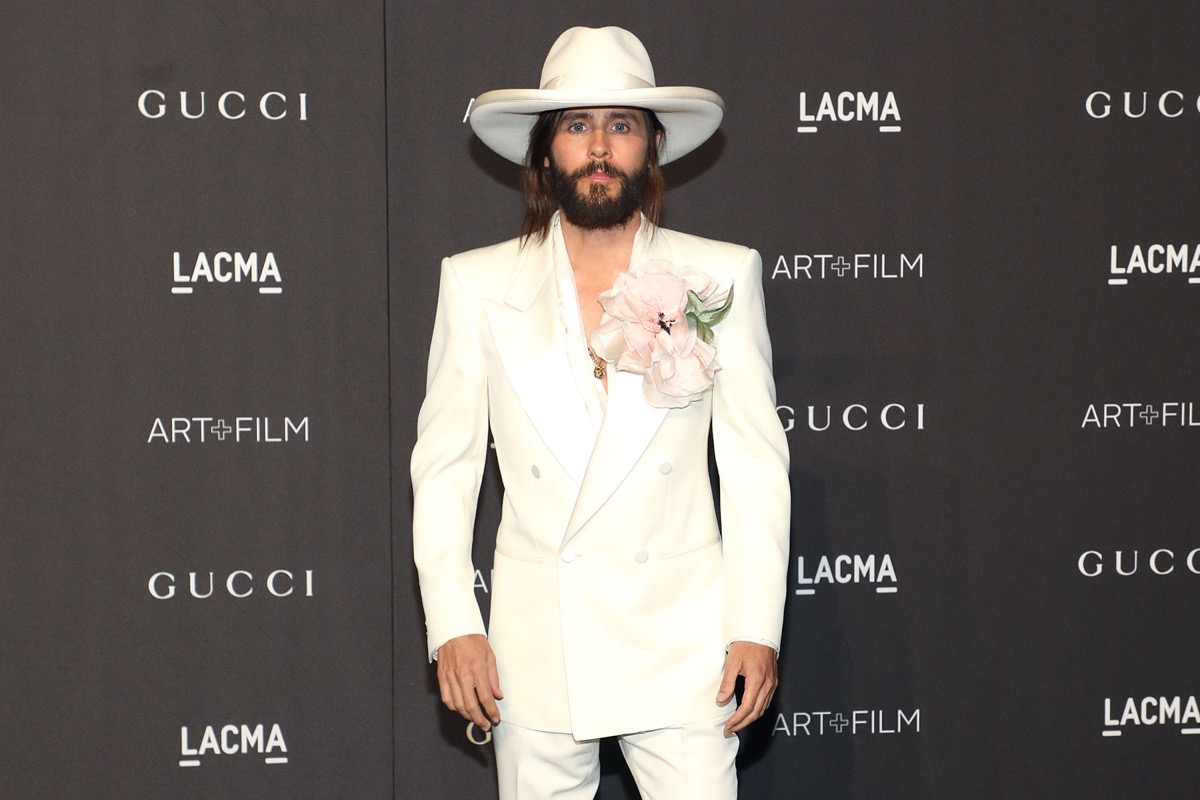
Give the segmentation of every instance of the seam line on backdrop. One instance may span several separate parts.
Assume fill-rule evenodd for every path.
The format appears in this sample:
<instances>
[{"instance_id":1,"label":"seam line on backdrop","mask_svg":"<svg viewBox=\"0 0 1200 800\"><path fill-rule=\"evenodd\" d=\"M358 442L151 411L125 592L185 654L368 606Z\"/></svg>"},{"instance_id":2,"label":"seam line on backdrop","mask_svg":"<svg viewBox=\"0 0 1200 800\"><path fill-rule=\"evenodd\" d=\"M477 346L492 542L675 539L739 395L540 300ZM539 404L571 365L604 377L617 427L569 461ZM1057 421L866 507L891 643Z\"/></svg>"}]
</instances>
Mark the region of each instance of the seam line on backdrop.
<instances>
[{"instance_id":1,"label":"seam line on backdrop","mask_svg":"<svg viewBox=\"0 0 1200 800\"><path fill-rule=\"evenodd\" d=\"M384 174L383 179L384 208L385 272L386 355L387 409L388 543L390 628L388 640L390 644L389 662L390 732L391 796L396 797L396 698L395 611L394 494L392 369L391 301L390 282L390 173L389 146L390 142L388 92L388 77L387 0L381 0L380 6L382 26L381 45L382 49L383 77L382 85Z\"/></svg>"}]
</instances>

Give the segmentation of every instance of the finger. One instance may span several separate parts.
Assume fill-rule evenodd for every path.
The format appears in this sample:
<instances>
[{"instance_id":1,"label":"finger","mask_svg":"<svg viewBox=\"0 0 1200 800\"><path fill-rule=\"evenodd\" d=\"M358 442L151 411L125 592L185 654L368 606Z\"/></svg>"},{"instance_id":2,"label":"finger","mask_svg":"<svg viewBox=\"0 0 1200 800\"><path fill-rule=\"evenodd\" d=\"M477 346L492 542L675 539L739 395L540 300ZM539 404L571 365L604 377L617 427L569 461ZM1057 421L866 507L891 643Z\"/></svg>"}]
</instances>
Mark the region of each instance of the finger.
<instances>
[{"instance_id":1,"label":"finger","mask_svg":"<svg viewBox=\"0 0 1200 800\"><path fill-rule=\"evenodd\" d=\"M760 676L756 675L744 676L743 692L741 700L742 706L747 707L752 711L760 697L764 687L764 681Z\"/></svg>"},{"instance_id":2,"label":"finger","mask_svg":"<svg viewBox=\"0 0 1200 800\"><path fill-rule=\"evenodd\" d=\"M739 731L747 725L751 720L756 695L754 686L748 683L743 687L743 694L739 706L727 721L725 727L725 732L727 736Z\"/></svg>"},{"instance_id":3,"label":"finger","mask_svg":"<svg viewBox=\"0 0 1200 800\"><path fill-rule=\"evenodd\" d=\"M747 721L746 726L761 718L765 715L772 701L776 689L778 685L778 681L776 675L771 675L764 683L758 692L753 713Z\"/></svg>"},{"instance_id":4,"label":"finger","mask_svg":"<svg viewBox=\"0 0 1200 800\"><path fill-rule=\"evenodd\" d=\"M503 699L503 693L500 686L497 664L493 653L489 653L488 662L488 677L491 690L493 696L499 699Z\"/></svg>"},{"instance_id":5,"label":"finger","mask_svg":"<svg viewBox=\"0 0 1200 800\"><path fill-rule=\"evenodd\" d=\"M489 680L487 684L479 684L476 688L475 694L477 695L480 708L481 715L485 715L492 723L499 722L499 711L493 693L490 689L495 685L491 680L489 675ZM488 690L483 689L487 686Z\"/></svg>"},{"instance_id":6,"label":"finger","mask_svg":"<svg viewBox=\"0 0 1200 800\"><path fill-rule=\"evenodd\" d=\"M769 684L767 692L765 694L765 698L763 710L765 714L766 709L771 703L778 686L778 677L773 677Z\"/></svg>"},{"instance_id":7,"label":"finger","mask_svg":"<svg viewBox=\"0 0 1200 800\"><path fill-rule=\"evenodd\" d=\"M490 730L492 723L487 717L480 701L478 687L473 685L464 688L463 697L464 704L460 712L462 716L473 723L482 730Z\"/></svg>"},{"instance_id":8,"label":"finger","mask_svg":"<svg viewBox=\"0 0 1200 800\"><path fill-rule=\"evenodd\" d=\"M763 690L759 692L755 702L753 712L747 721L747 725L761 718L765 713L773 693L771 690Z\"/></svg>"},{"instance_id":9,"label":"finger","mask_svg":"<svg viewBox=\"0 0 1200 800\"><path fill-rule=\"evenodd\" d=\"M746 723L746 717L749 713L751 709L750 705L742 704L726 722L724 729L724 734L727 738L733 735L744 727Z\"/></svg>"},{"instance_id":10,"label":"finger","mask_svg":"<svg viewBox=\"0 0 1200 800\"><path fill-rule=\"evenodd\" d=\"M440 698L444 705L453 710L455 710L451 686L446 673L440 666L437 675L439 687Z\"/></svg>"},{"instance_id":11,"label":"finger","mask_svg":"<svg viewBox=\"0 0 1200 800\"><path fill-rule=\"evenodd\" d=\"M503 693L500 687L497 665L494 656L490 656L488 662L488 679L491 696L486 698L485 709L492 721L496 723L500 722L498 707L493 699L503 699Z\"/></svg>"},{"instance_id":12,"label":"finger","mask_svg":"<svg viewBox=\"0 0 1200 800\"><path fill-rule=\"evenodd\" d=\"M756 716L756 719L762 718L766 713L771 704L774 693L774 688L771 691L763 693L761 703Z\"/></svg>"},{"instance_id":13,"label":"finger","mask_svg":"<svg viewBox=\"0 0 1200 800\"><path fill-rule=\"evenodd\" d=\"M761 678L751 677L745 680L741 704L735 713L726 724L726 734L735 733L743 729L759 717L757 711L760 698L762 685Z\"/></svg>"},{"instance_id":14,"label":"finger","mask_svg":"<svg viewBox=\"0 0 1200 800\"><path fill-rule=\"evenodd\" d=\"M449 689L450 699L449 707L454 711L465 717L465 709L466 705L463 690L455 675L451 674L447 681Z\"/></svg>"}]
</instances>

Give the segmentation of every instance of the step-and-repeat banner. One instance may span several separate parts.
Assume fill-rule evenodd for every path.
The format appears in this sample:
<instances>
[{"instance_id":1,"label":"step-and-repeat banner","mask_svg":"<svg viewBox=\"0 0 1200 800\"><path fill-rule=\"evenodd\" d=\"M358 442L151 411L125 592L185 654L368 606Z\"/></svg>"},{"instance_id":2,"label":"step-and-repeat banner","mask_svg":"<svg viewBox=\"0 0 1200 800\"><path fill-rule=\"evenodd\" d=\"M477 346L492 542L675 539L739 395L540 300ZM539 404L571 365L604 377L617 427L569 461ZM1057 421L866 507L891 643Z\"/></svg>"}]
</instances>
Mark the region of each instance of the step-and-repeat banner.
<instances>
[{"instance_id":1,"label":"step-and-repeat banner","mask_svg":"<svg viewBox=\"0 0 1200 800\"><path fill-rule=\"evenodd\" d=\"M522 213L518 170L480 144L463 120L471 99L487 89L535 86L549 44L570 25L623 25L648 45L660 84L711 87L727 101L727 120L714 140L668 169L667 225L761 251L781 416L792 449L793 533L780 687L769 713L741 739L744 798L1182 798L1200 782L1200 500L1200 228L1200 10L1192 3L879 3L610 3L578 11L543 2L224 2L188 5L129 0L113 4L15 2L0 12L0 487L0 797L449 798L492 796L496 779L490 738L440 706L409 551L412 490L407 479L442 256L514 236ZM477 595L486 614L502 484L493 464L485 477L476 530ZM602 799L638 797L615 750L605 745Z\"/></svg>"},{"instance_id":2,"label":"step-and-repeat banner","mask_svg":"<svg viewBox=\"0 0 1200 800\"><path fill-rule=\"evenodd\" d=\"M384 64L380 11L325 3L73 3L11 5L0 13L0 131L0 381L0 695L0 796L7 798L360 798L388 796L392 788L391 571Z\"/></svg>"}]
</instances>

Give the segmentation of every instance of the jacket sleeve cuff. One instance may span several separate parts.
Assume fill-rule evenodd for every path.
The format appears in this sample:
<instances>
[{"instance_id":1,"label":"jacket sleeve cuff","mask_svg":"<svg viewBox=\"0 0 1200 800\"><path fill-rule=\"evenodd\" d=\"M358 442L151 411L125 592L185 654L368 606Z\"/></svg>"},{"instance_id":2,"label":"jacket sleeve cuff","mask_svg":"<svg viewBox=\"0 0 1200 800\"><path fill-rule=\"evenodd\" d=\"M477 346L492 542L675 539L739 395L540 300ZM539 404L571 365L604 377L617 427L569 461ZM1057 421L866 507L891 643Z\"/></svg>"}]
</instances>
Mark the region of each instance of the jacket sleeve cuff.
<instances>
[{"instance_id":1,"label":"jacket sleeve cuff","mask_svg":"<svg viewBox=\"0 0 1200 800\"><path fill-rule=\"evenodd\" d=\"M748 637L742 638L738 637L730 640L726 645L725 651L728 653L730 648L734 642L744 641L762 645L772 648L775 652L777 659L779 655L780 646L777 644L768 640Z\"/></svg>"}]
</instances>

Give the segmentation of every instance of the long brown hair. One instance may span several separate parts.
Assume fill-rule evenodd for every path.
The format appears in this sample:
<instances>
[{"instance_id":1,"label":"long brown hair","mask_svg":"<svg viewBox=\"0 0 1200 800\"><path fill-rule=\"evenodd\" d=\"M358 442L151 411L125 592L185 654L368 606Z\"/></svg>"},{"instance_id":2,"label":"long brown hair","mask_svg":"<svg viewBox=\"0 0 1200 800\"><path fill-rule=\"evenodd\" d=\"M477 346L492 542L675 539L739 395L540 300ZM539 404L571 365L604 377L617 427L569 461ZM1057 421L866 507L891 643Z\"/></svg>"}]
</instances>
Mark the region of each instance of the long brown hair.
<instances>
[{"instance_id":1,"label":"long brown hair","mask_svg":"<svg viewBox=\"0 0 1200 800\"><path fill-rule=\"evenodd\" d=\"M548 234L552 217L558 206L553 196L548 179L546 162L556 130L566 109L540 113L531 130L523 171L523 182L526 205L525 215L520 228L521 246L525 245L531 238L541 243ZM652 111L639 109L644 116L648 132L647 163L648 179L645 204L641 211L651 223L657 226L661 219L665 181L658 162L662 139L666 136L665 128Z\"/></svg>"}]
</instances>

